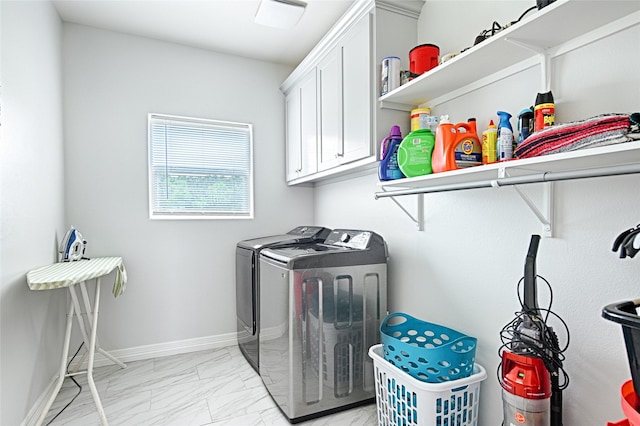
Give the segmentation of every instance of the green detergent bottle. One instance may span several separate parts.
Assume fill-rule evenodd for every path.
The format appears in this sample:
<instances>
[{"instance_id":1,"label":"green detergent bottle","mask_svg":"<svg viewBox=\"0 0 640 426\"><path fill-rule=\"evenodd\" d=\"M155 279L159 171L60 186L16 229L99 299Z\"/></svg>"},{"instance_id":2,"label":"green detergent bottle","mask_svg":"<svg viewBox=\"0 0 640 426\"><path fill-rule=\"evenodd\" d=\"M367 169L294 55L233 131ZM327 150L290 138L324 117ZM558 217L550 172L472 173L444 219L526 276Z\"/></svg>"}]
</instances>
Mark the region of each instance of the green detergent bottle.
<instances>
[{"instance_id":1,"label":"green detergent bottle","mask_svg":"<svg viewBox=\"0 0 640 426\"><path fill-rule=\"evenodd\" d=\"M397 158L399 167L403 174L407 177L412 177L425 175L433 173L431 164L432 154L435 143L435 137L430 129L417 129L408 134L399 145Z\"/></svg>"}]
</instances>

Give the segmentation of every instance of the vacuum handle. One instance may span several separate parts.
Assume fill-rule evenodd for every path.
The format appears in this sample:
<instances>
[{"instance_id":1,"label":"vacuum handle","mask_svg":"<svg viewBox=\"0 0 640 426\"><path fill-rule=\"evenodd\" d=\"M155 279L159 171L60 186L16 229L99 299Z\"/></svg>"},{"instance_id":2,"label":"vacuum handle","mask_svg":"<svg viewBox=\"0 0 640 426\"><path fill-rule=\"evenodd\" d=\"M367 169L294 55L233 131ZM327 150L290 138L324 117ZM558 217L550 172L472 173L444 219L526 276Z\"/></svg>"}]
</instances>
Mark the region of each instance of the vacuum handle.
<instances>
[{"instance_id":1,"label":"vacuum handle","mask_svg":"<svg viewBox=\"0 0 640 426\"><path fill-rule=\"evenodd\" d=\"M524 307L526 311L533 311L538 314L538 311L536 281L536 258L540 239L540 235L532 235L525 263L524 274Z\"/></svg>"}]
</instances>

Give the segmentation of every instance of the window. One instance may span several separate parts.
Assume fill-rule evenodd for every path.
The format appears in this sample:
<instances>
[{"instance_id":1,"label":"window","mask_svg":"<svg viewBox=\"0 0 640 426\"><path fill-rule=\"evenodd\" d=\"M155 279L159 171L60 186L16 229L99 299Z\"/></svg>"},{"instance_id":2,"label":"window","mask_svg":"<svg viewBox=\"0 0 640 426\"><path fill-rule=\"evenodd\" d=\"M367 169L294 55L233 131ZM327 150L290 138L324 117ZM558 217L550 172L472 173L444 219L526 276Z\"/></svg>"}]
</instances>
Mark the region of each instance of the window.
<instances>
[{"instance_id":1,"label":"window","mask_svg":"<svg viewBox=\"0 0 640 426\"><path fill-rule=\"evenodd\" d=\"M238 218L253 218L253 190L252 125L248 124L149 114L148 123L149 153L149 204L151 219Z\"/></svg>"}]
</instances>

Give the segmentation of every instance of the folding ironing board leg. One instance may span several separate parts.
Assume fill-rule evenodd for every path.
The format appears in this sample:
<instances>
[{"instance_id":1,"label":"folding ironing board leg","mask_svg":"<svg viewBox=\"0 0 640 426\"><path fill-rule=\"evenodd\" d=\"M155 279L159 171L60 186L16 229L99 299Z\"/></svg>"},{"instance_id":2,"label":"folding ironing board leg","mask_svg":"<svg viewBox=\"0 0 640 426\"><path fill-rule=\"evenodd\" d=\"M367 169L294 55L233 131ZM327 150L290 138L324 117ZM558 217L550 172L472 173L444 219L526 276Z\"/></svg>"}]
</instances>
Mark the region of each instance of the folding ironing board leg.
<instances>
[{"instance_id":1,"label":"folding ironing board leg","mask_svg":"<svg viewBox=\"0 0 640 426\"><path fill-rule=\"evenodd\" d=\"M93 317L91 311L89 298L85 283L84 281L80 283L81 292L87 315L89 322L92 323L93 321ZM95 346L98 352L99 352L103 355L122 368L124 368L127 366L121 361L113 356L101 347L99 341L98 337L96 336Z\"/></svg>"},{"instance_id":2,"label":"folding ironing board leg","mask_svg":"<svg viewBox=\"0 0 640 426\"><path fill-rule=\"evenodd\" d=\"M97 331L98 313L100 293L100 276L96 280L96 284L93 314L91 329L91 333L89 345L87 375L88 382L102 425L107 426L108 424L104 410L99 397L93 377L93 368L95 353Z\"/></svg>"},{"instance_id":3,"label":"folding ironing board leg","mask_svg":"<svg viewBox=\"0 0 640 426\"><path fill-rule=\"evenodd\" d=\"M69 286L69 291L71 295L72 302L75 308L75 313L79 328L83 338L83 340L88 350L90 349L89 342L89 336L87 332L84 320L82 316L82 310L76 293L75 286Z\"/></svg>"},{"instance_id":4,"label":"folding ironing board leg","mask_svg":"<svg viewBox=\"0 0 640 426\"><path fill-rule=\"evenodd\" d=\"M100 291L100 276L96 280L93 314L90 318L90 335L88 335L85 327L83 318L79 313L81 310L76 292L74 286L69 287L73 303L76 311L76 315L87 350L88 354L87 375L88 384L102 424L104 426L108 425L105 413L99 397L93 377L93 367L95 356L95 352L97 329L98 310ZM85 306L88 318L91 314L91 307Z\"/></svg>"},{"instance_id":5,"label":"folding ironing board leg","mask_svg":"<svg viewBox=\"0 0 640 426\"><path fill-rule=\"evenodd\" d=\"M66 328L60 367L57 380L49 399L45 405L36 423L36 426L42 425L63 383L66 376L66 363L68 354L74 310L74 303L70 303L69 310L67 316Z\"/></svg>"}]
</instances>

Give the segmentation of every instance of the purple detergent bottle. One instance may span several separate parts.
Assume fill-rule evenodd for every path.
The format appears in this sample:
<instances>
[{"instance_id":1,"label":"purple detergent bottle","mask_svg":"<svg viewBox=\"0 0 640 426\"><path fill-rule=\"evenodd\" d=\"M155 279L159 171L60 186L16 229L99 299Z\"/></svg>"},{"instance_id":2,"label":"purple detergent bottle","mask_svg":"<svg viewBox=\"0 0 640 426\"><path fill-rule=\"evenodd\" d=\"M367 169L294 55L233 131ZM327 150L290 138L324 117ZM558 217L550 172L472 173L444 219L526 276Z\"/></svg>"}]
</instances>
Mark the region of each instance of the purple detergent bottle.
<instances>
[{"instance_id":1,"label":"purple detergent bottle","mask_svg":"<svg viewBox=\"0 0 640 426\"><path fill-rule=\"evenodd\" d=\"M398 165L397 156L397 151L402 139L401 131L398 125L394 125L391 129L389 136L384 139L381 144L381 156L378 173L380 181L386 181L404 178L405 177Z\"/></svg>"}]
</instances>

